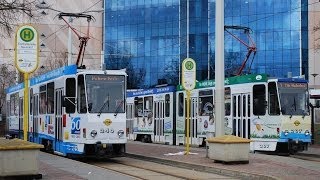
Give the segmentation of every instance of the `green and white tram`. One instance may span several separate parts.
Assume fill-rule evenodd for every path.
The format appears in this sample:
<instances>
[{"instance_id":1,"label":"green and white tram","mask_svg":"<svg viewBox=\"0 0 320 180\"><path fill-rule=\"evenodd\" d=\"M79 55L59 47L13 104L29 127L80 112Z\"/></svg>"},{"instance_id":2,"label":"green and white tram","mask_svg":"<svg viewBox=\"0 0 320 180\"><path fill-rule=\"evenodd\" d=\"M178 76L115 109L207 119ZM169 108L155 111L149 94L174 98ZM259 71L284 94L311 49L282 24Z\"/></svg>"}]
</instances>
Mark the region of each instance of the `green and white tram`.
<instances>
[{"instance_id":1,"label":"green and white tram","mask_svg":"<svg viewBox=\"0 0 320 180\"><path fill-rule=\"evenodd\" d=\"M249 139L251 139L250 148L253 151L275 151L292 153L306 149L311 140L311 121L309 107L308 82L302 79L292 78L272 79L263 74L252 74L247 75L225 78L225 134L229 134ZM216 121L215 116L215 82L211 80L196 82L196 88L191 92L190 109L190 134L189 143L195 146L205 146L205 139L215 136L215 125ZM186 130L186 93L181 86L177 86L175 93L169 93L170 99L174 106L167 106L173 114L166 121L172 124L172 133L168 133L165 138L155 141L164 143L171 142L168 144L181 145L185 144ZM145 89L136 94L127 95L132 99L132 109L141 109L138 102L143 102L140 106L146 109L147 100L145 95L141 92L147 92L148 99L156 98L156 93L151 89ZM165 126L152 126L148 133L141 133L140 137L150 138L152 141L156 139L156 132L166 127ZM142 110L141 119L149 118ZM149 102L150 110L154 109L155 103ZM138 126L133 125L132 127L133 133ZM137 136L133 139L141 140ZM153 113L151 118L156 118ZM167 138L173 138L168 141Z\"/></svg>"}]
</instances>

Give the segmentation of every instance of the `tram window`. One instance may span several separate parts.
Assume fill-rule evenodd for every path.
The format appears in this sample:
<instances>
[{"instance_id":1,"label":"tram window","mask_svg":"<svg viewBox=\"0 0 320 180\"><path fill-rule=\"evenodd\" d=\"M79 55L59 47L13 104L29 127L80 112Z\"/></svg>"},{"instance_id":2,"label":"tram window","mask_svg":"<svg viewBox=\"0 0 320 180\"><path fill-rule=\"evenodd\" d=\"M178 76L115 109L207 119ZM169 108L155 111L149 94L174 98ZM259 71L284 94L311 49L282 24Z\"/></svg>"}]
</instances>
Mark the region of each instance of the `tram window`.
<instances>
[{"instance_id":1,"label":"tram window","mask_svg":"<svg viewBox=\"0 0 320 180\"><path fill-rule=\"evenodd\" d=\"M202 116L207 116L212 115L214 111L213 100L213 90L201 90L203 91L199 91L199 114Z\"/></svg>"},{"instance_id":2,"label":"tram window","mask_svg":"<svg viewBox=\"0 0 320 180\"><path fill-rule=\"evenodd\" d=\"M276 83L274 82L270 82L268 85L268 106L269 114L272 115L280 115L280 111L279 104L278 95L276 87Z\"/></svg>"},{"instance_id":3,"label":"tram window","mask_svg":"<svg viewBox=\"0 0 320 180\"><path fill-rule=\"evenodd\" d=\"M225 115L228 116L230 115L231 109L231 96L230 87L226 87L228 88L225 88Z\"/></svg>"},{"instance_id":4,"label":"tram window","mask_svg":"<svg viewBox=\"0 0 320 180\"><path fill-rule=\"evenodd\" d=\"M52 83L48 83L47 86L47 113L49 114L53 114L54 112L54 82L50 82Z\"/></svg>"},{"instance_id":5,"label":"tram window","mask_svg":"<svg viewBox=\"0 0 320 180\"><path fill-rule=\"evenodd\" d=\"M33 111L33 90L31 87L29 94L30 94L29 103L29 114L32 115Z\"/></svg>"},{"instance_id":6,"label":"tram window","mask_svg":"<svg viewBox=\"0 0 320 180\"><path fill-rule=\"evenodd\" d=\"M137 96L134 100L135 108L135 117L143 117L143 98L139 98Z\"/></svg>"},{"instance_id":7,"label":"tram window","mask_svg":"<svg viewBox=\"0 0 320 180\"><path fill-rule=\"evenodd\" d=\"M183 116L184 102L184 97L183 93L179 93L178 98L178 104L179 102L178 107L178 114L181 118Z\"/></svg>"},{"instance_id":8,"label":"tram window","mask_svg":"<svg viewBox=\"0 0 320 180\"><path fill-rule=\"evenodd\" d=\"M8 117L10 114L10 101L7 101L6 106L6 113Z\"/></svg>"},{"instance_id":9,"label":"tram window","mask_svg":"<svg viewBox=\"0 0 320 180\"><path fill-rule=\"evenodd\" d=\"M42 114L46 114L47 105L46 98L46 85L42 86L40 86L40 100L39 98L40 102L40 109L39 113Z\"/></svg>"},{"instance_id":10,"label":"tram window","mask_svg":"<svg viewBox=\"0 0 320 180\"><path fill-rule=\"evenodd\" d=\"M84 77L83 75L79 75L78 78L78 101L76 102L80 102L78 104L78 112L81 113L85 113L87 112L86 103L86 97L85 90Z\"/></svg>"},{"instance_id":11,"label":"tram window","mask_svg":"<svg viewBox=\"0 0 320 180\"><path fill-rule=\"evenodd\" d=\"M249 94L247 99L248 105L248 115L250 118L251 114L251 105L250 102L251 104L250 97L251 97Z\"/></svg>"},{"instance_id":12,"label":"tram window","mask_svg":"<svg viewBox=\"0 0 320 180\"><path fill-rule=\"evenodd\" d=\"M18 93L16 93L11 95L10 96L10 115L13 116L17 116L18 114Z\"/></svg>"},{"instance_id":13,"label":"tram window","mask_svg":"<svg viewBox=\"0 0 320 180\"><path fill-rule=\"evenodd\" d=\"M144 97L144 116L150 118L148 117L152 116L153 106L153 97L151 96L147 96L149 97Z\"/></svg>"},{"instance_id":14,"label":"tram window","mask_svg":"<svg viewBox=\"0 0 320 180\"><path fill-rule=\"evenodd\" d=\"M23 116L23 108L24 102L23 104L23 100L22 96L19 100L19 116Z\"/></svg>"},{"instance_id":15,"label":"tram window","mask_svg":"<svg viewBox=\"0 0 320 180\"><path fill-rule=\"evenodd\" d=\"M254 85L253 88L253 114L256 115L265 115L266 113L265 101L266 102L265 96L266 94L265 85Z\"/></svg>"},{"instance_id":16,"label":"tram window","mask_svg":"<svg viewBox=\"0 0 320 180\"><path fill-rule=\"evenodd\" d=\"M168 117L170 116L170 96L171 95L167 94L165 96L165 116Z\"/></svg>"},{"instance_id":17,"label":"tram window","mask_svg":"<svg viewBox=\"0 0 320 180\"><path fill-rule=\"evenodd\" d=\"M75 111L75 107L77 107L73 104L75 104L76 92L76 85L75 78L67 78L66 81L66 86L64 87L68 87L66 89L66 96L64 100L64 105L66 108L66 113L74 113Z\"/></svg>"},{"instance_id":18,"label":"tram window","mask_svg":"<svg viewBox=\"0 0 320 180\"><path fill-rule=\"evenodd\" d=\"M233 107L233 113L232 113L235 118L236 116L236 109L237 111L236 104L237 103L236 100L237 100L236 97L238 96L233 96L233 103L232 101Z\"/></svg>"},{"instance_id":19,"label":"tram window","mask_svg":"<svg viewBox=\"0 0 320 180\"><path fill-rule=\"evenodd\" d=\"M242 100L243 106L243 114L242 114L245 118L247 114L246 111L247 105L246 107L247 100L246 102L246 97L244 94L243 98L243 102Z\"/></svg>"}]
</instances>

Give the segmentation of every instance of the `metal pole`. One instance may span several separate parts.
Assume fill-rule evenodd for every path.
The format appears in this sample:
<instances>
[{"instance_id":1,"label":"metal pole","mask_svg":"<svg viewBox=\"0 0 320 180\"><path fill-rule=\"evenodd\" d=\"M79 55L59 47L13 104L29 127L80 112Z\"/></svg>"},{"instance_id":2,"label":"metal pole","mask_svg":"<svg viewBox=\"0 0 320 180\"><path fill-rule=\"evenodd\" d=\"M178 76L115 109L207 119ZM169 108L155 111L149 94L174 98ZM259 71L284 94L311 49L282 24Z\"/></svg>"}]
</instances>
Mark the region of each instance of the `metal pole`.
<instances>
[{"instance_id":1,"label":"metal pole","mask_svg":"<svg viewBox=\"0 0 320 180\"><path fill-rule=\"evenodd\" d=\"M189 0L187 0L187 58L189 58Z\"/></svg>"},{"instance_id":2,"label":"metal pole","mask_svg":"<svg viewBox=\"0 0 320 180\"><path fill-rule=\"evenodd\" d=\"M215 41L215 79L216 83L215 98L216 110L215 108L216 116L216 127L215 136L221 136L225 134L224 129L224 118L225 114L224 99L224 75L225 77L224 70L224 0L216 0L216 12Z\"/></svg>"},{"instance_id":3,"label":"metal pole","mask_svg":"<svg viewBox=\"0 0 320 180\"><path fill-rule=\"evenodd\" d=\"M70 26L69 25L68 32L68 65L71 65L72 61L72 31ZM72 21L72 19L70 16L69 18L69 23L73 22Z\"/></svg>"},{"instance_id":4,"label":"metal pole","mask_svg":"<svg viewBox=\"0 0 320 180\"><path fill-rule=\"evenodd\" d=\"M190 91L188 90L186 91L187 95L187 110L186 119L187 123L186 132L186 150L185 154L188 155L189 153L189 141L190 125Z\"/></svg>"},{"instance_id":5,"label":"metal pole","mask_svg":"<svg viewBox=\"0 0 320 180\"><path fill-rule=\"evenodd\" d=\"M29 140L27 139L28 123L28 98L29 100L28 95L28 83L29 75L28 73L24 73L24 82L25 86L24 90L23 109L23 132L24 136L23 136L25 141Z\"/></svg>"}]
</instances>

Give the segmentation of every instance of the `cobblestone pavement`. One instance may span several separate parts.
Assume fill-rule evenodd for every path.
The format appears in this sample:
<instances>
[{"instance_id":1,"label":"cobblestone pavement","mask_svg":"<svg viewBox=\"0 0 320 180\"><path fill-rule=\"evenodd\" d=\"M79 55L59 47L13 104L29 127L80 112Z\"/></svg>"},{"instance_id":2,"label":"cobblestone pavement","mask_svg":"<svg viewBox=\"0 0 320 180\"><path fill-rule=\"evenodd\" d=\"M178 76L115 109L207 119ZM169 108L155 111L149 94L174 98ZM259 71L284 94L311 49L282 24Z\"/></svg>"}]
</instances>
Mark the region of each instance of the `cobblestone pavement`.
<instances>
[{"instance_id":1,"label":"cobblestone pavement","mask_svg":"<svg viewBox=\"0 0 320 180\"><path fill-rule=\"evenodd\" d=\"M201 167L199 169L210 169L215 171L213 172L218 172L232 174L237 176L259 178L259 177L267 179L269 178L274 179L298 179L300 180L305 178L318 180L320 176L320 162L303 160L290 157L274 155L269 155L258 153L249 153L249 164L228 164L216 163L212 160L206 157L206 150L201 148L191 148L190 152L196 154L182 155L166 155L170 153L176 153L185 151L185 147L181 146L171 146L159 144L150 144L133 141L129 141L127 147L127 154L139 155L140 157L153 158L180 164L181 163L187 165L191 168ZM320 146L311 146L307 153L320 154Z\"/></svg>"}]
</instances>

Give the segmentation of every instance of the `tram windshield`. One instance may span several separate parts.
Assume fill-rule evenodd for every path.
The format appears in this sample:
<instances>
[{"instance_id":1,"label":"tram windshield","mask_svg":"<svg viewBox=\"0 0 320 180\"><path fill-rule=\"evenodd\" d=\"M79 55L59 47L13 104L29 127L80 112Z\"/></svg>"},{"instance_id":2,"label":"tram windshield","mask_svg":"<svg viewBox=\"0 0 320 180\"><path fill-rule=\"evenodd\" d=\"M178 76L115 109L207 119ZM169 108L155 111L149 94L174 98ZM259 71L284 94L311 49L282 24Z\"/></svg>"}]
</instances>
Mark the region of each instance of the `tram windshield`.
<instances>
[{"instance_id":1,"label":"tram windshield","mask_svg":"<svg viewBox=\"0 0 320 180\"><path fill-rule=\"evenodd\" d=\"M307 115L309 114L308 103L308 93L307 84L305 83L296 83L280 82L278 83L281 109L282 114L287 115Z\"/></svg>"},{"instance_id":2,"label":"tram windshield","mask_svg":"<svg viewBox=\"0 0 320 180\"><path fill-rule=\"evenodd\" d=\"M125 77L122 75L86 75L86 83L88 102L88 109L89 113L124 113L125 99Z\"/></svg>"}]
</instances>

